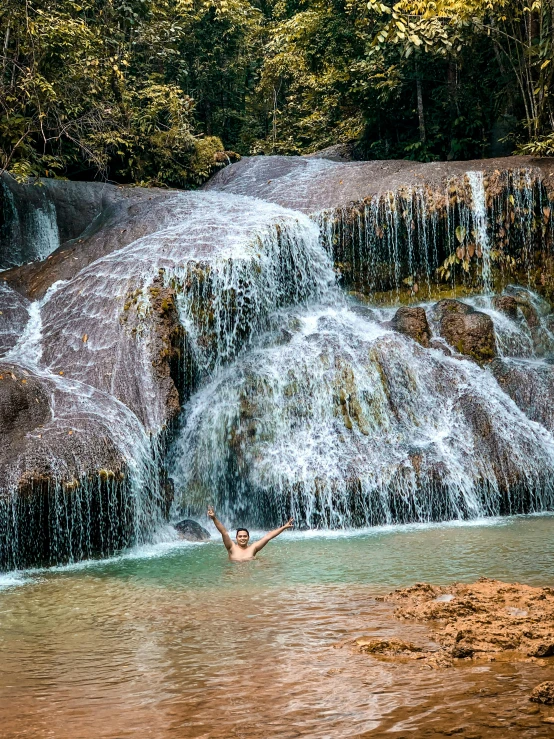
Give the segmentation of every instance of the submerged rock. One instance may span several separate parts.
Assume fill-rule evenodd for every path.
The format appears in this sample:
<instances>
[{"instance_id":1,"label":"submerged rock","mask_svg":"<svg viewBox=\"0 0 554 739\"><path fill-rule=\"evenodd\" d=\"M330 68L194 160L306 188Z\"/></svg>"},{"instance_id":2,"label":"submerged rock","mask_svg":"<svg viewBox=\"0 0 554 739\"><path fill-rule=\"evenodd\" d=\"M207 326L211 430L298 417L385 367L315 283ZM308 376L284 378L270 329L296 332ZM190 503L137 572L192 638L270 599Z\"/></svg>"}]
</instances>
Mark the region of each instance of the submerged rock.
<instances>
[{"instance_id":1,"label":"submerged rock","mask_svg":"<svg viewBox=\"0 0 554 739\"><path fill-rule=\"evenodd\" d=\"M179 533L181 538L193 542L200 542L209 540L211 536L209 532L194 520L186 519L172 525Z\"/></svg>"},{"instance_id":2,"label":"submerged rock","mask_svg":"<svg viewBox=\"0 0 554 739\"><path fill-rule=\"evenodd\" d=\"M530 701L547 705L554 705L554 681L545 681L538 685L534 688L529 699Z\"/></svg>"}]
</instances>

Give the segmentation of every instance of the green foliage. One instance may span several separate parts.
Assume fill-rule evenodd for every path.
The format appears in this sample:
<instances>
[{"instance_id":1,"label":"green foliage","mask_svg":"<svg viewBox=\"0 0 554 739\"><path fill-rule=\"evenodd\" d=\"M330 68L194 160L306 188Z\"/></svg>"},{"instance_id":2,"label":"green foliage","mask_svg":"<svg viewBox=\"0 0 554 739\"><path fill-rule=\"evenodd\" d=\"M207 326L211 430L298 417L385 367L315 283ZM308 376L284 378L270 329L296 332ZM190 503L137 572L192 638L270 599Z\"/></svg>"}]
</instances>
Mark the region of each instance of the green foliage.
<instances>
[{"instance_id":1,"label":"green foliage","mask_svg":"<svg viewBox=\"0 0 554 739\"><path fill-rule=\"evenodd\" d=\"M241 153L308 153L332 144L355 142L356 155L369 158L464 159L517 151L537 155L554 155L553 73L554 0L401 0L396 3L359 0L30 0L4 0L0 9L0 167L22 178L32 176L106 177L116 181L195 186L228 160L220 153L224 145Z\"/></svg>"},{"instance_id":2,"label":"green foliage","mask_svg":"<svg viewBox=\"0 0 554 739\"><path fill-rule=\"evenodd\" d=\"M0 167L19 177L64 175L93 177L96 173L121 181L177 185L198 184L216 168L214 152L223 148L221 142L213 138L205 140L194 133L194 101L185 89L187 69L182 60L179 48L195 18L189 8L164 0L87 0L77 3L72 0L32 1L7 0L0 10L0 29L4 44L0 73Z\"/></svg>"}]
</instances>

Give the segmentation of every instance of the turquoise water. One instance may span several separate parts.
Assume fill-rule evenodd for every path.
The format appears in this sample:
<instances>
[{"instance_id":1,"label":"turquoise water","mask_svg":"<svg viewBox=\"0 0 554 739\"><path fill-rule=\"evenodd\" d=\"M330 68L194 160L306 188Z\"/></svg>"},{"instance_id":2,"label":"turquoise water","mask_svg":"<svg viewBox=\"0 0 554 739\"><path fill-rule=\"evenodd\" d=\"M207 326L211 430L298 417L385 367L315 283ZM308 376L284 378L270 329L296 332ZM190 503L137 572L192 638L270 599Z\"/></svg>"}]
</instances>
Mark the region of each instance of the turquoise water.
<instances>
[{"instance_id":1,"label":"turquoise water","mask_svg":"<svg viewBox=\"0 0 554 739\"><path fill-rule=\"evenodd\" d=\"M219 539L201 545L167 541L108 560L4 575L0 579L0 722L2 738L65 739L230 739L374 737L409 727L395 736L443 736L444 722L451 728L463 719L487 729L481 736L504 738L509 727L523 737L549 736L550 727L527 714L529 690L541 679L554 679L553 669L529 665L491 665L448 670L448 679L439 671L423 672L413 665L386 664L337 646L363 633L398 636L416 640L427 639L425 627L397 622L390 607L375 600L375 595L418 581L445 583L485 576L540 585L554 585L554 516L541 515L461 523L404 526L347 533L288 532L269 544L253 563L231 564ZM493 716L504 733L488 726Z\"/></svg>"},{"instance_id":2,"label":"turquoise water","mask_svg":"<svg viewBox=\"0 0 554 739\"><path fill-rule=\"evenodd\" d=\"M554 584L554 515L521 516L474 521L383 527L354 531L285 533L271 543L254 562L240 565L229 563L217 532L212 534L212 541L205 543L170 542L134 550L109 560L90 561L68 566L5 576L6 583L17 584L43 578L81 578L85 572L88 577L115 578L158 587L187 588L234 588L239 585L257 588L301 584L352 583L372 585L380 589L391 589L424 580L440 584L456 580L471 581L481 576L524 581L530 584ZM252 541L260 537L263 532L251 532Z\"/></svg>"}]
</instances>

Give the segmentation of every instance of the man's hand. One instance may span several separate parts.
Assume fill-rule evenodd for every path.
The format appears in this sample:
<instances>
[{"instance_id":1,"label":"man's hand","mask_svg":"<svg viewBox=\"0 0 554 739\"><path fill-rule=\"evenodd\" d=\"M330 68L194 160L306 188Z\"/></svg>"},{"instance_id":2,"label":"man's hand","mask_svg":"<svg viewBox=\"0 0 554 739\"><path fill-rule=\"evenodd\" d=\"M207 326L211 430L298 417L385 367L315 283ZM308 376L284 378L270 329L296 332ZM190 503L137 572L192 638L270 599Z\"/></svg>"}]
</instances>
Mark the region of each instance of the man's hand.
<instances>
[{"instance_id":1,"label":"man's hand","mask_svg":"<svg viewBox=\"0 0 554 739\"><path fill-rule=\"evenodd\" d=\"M207 514L210 519L214 520L216 516L216 515L212 505L208 506Z\"/></svg>"},{"instance_id":2,"label":"man's hand","mask_svg":"<svg viewBox=\"0 0 554 739\"><path fill-rule=\"evenodd\" d=\"M286 524L282 527L283 529L292 528L294 525L294 518L291 517Z\"/></svg>"}]
</instances>

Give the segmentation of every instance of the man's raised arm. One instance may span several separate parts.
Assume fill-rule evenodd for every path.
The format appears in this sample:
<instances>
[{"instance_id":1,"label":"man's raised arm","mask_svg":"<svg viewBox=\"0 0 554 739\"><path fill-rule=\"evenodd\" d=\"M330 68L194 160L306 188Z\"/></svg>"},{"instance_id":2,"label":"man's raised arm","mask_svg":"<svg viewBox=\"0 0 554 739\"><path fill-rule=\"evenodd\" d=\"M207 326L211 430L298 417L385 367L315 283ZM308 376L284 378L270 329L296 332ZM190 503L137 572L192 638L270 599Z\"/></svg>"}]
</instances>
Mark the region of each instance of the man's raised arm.
<instances>
[{"instance_id":1,"label":"man's raised arm","mask_svg":"<svg viewBox=\"0 0 554 739\"><path fill-rule=\"evenodd\" d=\"M209 506L207 511L208 515L212 520L214 524L222 536L223 542L227 550L230 551L232 547L232 541L226 529L223 525L217 518L214 510L212 506Z\"/></svg>"},{"instance_id":2,"label":"man's raised arm","mask_svg":"<svg viewBox=\"0 0 554 739\"><path fill-rule=\"evenodd\" d=\"M270 540L276 537L285 530L293 527L294 518L290 518L288 522L284 525L272 531L267 534L261 539L253 545L256 553L260 551Z\"/></svg>"}]
</instances>

